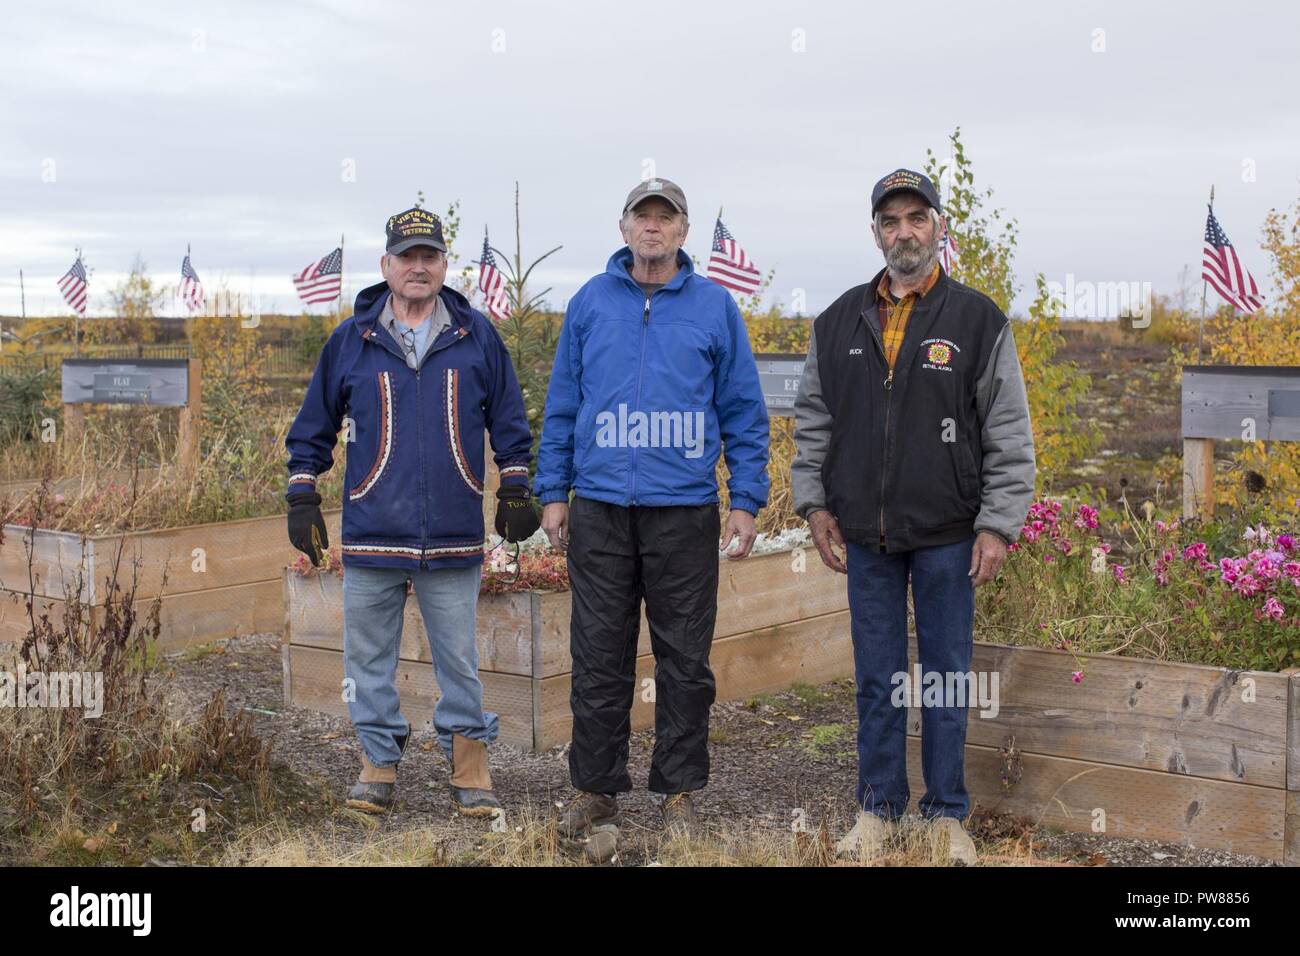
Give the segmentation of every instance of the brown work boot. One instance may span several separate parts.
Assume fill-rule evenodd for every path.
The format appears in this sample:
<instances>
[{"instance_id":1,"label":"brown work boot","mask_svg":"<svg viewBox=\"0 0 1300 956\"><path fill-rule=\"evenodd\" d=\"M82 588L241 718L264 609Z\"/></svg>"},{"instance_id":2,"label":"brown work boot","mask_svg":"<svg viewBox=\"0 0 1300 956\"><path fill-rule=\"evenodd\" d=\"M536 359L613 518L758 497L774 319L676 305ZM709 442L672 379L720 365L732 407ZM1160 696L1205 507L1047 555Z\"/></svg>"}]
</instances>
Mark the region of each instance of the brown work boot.
<instances>
[{"instance_id":1,"label":"brown work boot","mask_svg":"<svg viewBox=\"0 0 1300 956\"><path fill-rule=\"evenodd\" d=\"M350 788L346 806L367 812L379 814L388 812L393 807L396 779L397 764L382 768L375 767L362 749L362 768L357 782ZM399 748L399 763L410 736L411 728L408 721L408 728L406 733L395 738Z\"/></svg>"},{"instance_id":2,"label":"brown work boot","mask_svg":"<svg viewBox=\"0 0 1300 956\"><path fill-rule=\"evenodd\" d=\"M459 813L469 816L492 816L502 807L494 793L488 766L487 746L484 742L453 734L452 772L450 787L454 807Z\"/></svg>"},{"instance_id":3,"label":"brown work boot","mask_svg":"<svg viewBox=\"0 0 1300 956\"><path fill-rule=\"evenodd\" d=\"M616 796L580 791L578 795L570 801L557 822L557 832L563 837L576 840L587 834L592 828L609 825L617 826L620 818Z\"/></svg>"},{"instance_id":4,"label":"brown work boot","mask_svg":"<svg viewBox=\"0 0 1300 956\"><path fill-rule=\"evenodd\" d=\"M660 807L666 835L673 837L689 837L694 835L698 828L698 819L691 797L688 793L679 793L665 796Z\"/></svg>"}]
</instances>

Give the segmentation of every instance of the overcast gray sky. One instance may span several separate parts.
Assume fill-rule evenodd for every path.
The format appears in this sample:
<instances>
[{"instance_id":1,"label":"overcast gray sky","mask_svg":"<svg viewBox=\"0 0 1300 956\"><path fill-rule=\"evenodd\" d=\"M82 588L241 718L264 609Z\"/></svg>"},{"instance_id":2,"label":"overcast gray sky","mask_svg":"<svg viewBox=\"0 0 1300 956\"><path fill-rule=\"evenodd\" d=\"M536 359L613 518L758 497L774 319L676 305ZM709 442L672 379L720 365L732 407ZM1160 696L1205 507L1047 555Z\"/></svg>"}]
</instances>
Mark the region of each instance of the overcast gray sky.
<instances>
[{"instance_id":1,"label":"overcast gray sky","mask_svg":"<svg viewBox=\"0 0 1300 956\"><path fill-rule=\"evenodd\" d=\"M811 313L882 265L868 231L869 191L876 178L901 165L921 169L927 146L946 153L946 136L959 124L978 179L1020 224L1017 307L1023 309L1037 271L1058 282L1150 282L1157 292L1173 292L1186 265L1197 288L1207 189L1216 184L1216 213L1245 263L1269 291L1259 228L1270 207L1288 207L1300 194L1300 109L1296 98L1300 7L1292 3L930 3L907 15L897 3L567 3L154 3L129 3L9 4L0 43L0 314L18 314L18 269L25 270L28 314L64 313L55 284L80 244L92 269L91 313L107 309L107 293L140 253L158 279L174 284L187 242L205 285L257 291L264 311L298 310L289 276L347 237L347 290L377 281L385 218L425 191L429 209L462 202L461 259L475 259L485 224L498 247L513 248L513 182L521 181L526 253L564 244L539 275L559 307L621 244L615 224L625 195L647 168L684 186L693 214L687 250L706 260L716 209L759 267L776 267L774 294L788 304L800 289Z\"/></svg>"}]
</instances>

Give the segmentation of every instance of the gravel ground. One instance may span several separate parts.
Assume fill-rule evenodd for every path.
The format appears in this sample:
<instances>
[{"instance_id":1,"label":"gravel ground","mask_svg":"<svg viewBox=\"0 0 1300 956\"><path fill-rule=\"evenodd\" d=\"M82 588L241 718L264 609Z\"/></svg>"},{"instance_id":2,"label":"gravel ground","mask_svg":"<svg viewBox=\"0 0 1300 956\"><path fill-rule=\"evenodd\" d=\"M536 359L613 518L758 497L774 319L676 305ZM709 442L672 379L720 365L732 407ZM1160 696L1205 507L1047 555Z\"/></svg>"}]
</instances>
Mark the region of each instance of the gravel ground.
<instances>
[{"instance_id":1,"label":"gravel ground","mask_svg":"<svg viewBox=\"0 0 1300 956\"><path fill-rule=\"evenodd\" d=\"M183 712L201 705L223 686L231 706L252 712L258 734L272 745L273 759L289 766L324 795L325 812L317 818L333 840L346 844L437 824L451 834L454 842L471 848L486 824L460 817L451 812L447 787L448 767L431 731L416 731L402 763L396 812L365 827L342 807L341 796L356 777L361 753L349 720L283 705L279 635L270 634L235 639L167 659L174 672L169 684L173 705ZM853 818L856 758L853 741L855 722L851 681L839 681L816 688L715 705L711 720L711 785L695 801L703 825L715 833L763 832L788 836L795 808L802 808L812 830L824 823L838 836ZM1022 821L981 813L978 808L972 830L981 853L1005 862L1015 858L1036 861L1098 866L1269 866L1271 861L1224 852L1031 827ZM509 822L549 815L557 802L570 798L565 747L536 755L500 744L492 747L492 774ZM624 817L619 861L627 865L652 860L661 833L655 799L645 788L654 735L642 731L631 736L630 770L636 790L620 799ZM1022 850L1008 856L1016 839Z\"/></svg>"}]
</instances>

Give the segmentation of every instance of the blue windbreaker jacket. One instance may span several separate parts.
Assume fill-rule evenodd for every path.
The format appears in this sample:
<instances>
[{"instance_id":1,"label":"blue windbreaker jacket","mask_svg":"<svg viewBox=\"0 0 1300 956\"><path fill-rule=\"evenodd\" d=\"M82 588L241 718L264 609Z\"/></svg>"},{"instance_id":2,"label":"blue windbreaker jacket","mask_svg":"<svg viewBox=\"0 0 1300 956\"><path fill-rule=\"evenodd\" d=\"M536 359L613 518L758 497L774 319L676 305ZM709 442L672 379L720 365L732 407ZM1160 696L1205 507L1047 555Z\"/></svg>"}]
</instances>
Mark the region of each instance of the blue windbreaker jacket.
<instances>
[{"instance_id":1,"label":"blue windbreaker jacket","mask_svg":"<svg viewBox=\"0 0 1300 956\"><path fill-rule=\"evenodd\" d=\"M353 316L339 325L323 348L300 410L288 434L289 493L314 490L317 477L332 467L335 442L346 416L355 430L345 462L341 552L344 566L418 568L472 565L483 560L484 532L482 509L485 427L489 433L502 484L527 483L532 444L521 391L505 345L493 325L460 294L445 287L439 293L453 321L429 346L418 369L408 367L400 347L377 321L391 292L385 282L360 291Z\"/></svg>"},{"instance_id":2,"label":"blue windbreaker jacket","mask_svg":"<svg viewBox=\"0 0 1300 956\"><path fill-rule=\"evenodd\" d=\"M647 298L629 273L632 251L625 246L610 258L605 272L589 280L570 301L561 333L549 385L534 488L542 504L567 500L571 488L580 496L620 505L692 505L718 502L716 463L725 446L731 507L756 514L766 503L769 486L767 471L769 429L765 403L743 319L729 291L694 272L690 257L678 251L679 270L670 282Z\"/></svg>"}]
</instances>

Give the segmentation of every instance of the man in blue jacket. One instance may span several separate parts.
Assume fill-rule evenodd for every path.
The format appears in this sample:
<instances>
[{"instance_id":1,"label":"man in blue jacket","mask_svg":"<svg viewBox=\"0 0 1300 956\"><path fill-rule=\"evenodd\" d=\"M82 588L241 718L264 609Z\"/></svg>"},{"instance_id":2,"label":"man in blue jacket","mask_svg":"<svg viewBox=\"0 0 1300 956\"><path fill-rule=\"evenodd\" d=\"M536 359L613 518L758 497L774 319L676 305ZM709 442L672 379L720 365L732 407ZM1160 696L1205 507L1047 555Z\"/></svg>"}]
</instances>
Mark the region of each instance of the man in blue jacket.
<instances>
[{"instance_id":1,"label":"man in blue jacket","mask_svg":"<svg viewBox=\"0 0 1300 956\"><path fill-rule=\"evenodd\" d=\"M485 427L489 432L501 478L495 529L509 541L523 541L539 527L528 489L531 439L519 384L503 342L491 323L444 283L449 261L439 219L416 207L388 219L386 253L379 262L386 281L360 291L352 317L340 324L323 348L301 408L287 436L290 541L316 564L328 544L315 481L331 468L337 435L345 427L346 456L341 549L344 570L344 695L362 747L362 769L347 804L373 813L391 809L397 764L409 738L410 724L401 714L395 680L408 583L412 585L425 624L439 691L433 719L440 745L452 765L451 794L456 810L474 816L492 815L498 807L488 769L486 745L498 736L498 715L483 710L474 627L484 543L482 508Z\"/></svg>"},{"instance_id":2,"label":"man in blue jacket","mask_svg":"<svg viewBox=\"0 0 1300 956\"><path fill-rule=\"evenodd\" d=\"M689 830L695 816L689 793L705 786L709 771L708 718L716 687L709 663L719 576L716 543L735 561L748 555L755 537L754 518L767 499L768 419L743 319L729 292L694 272L690 257L680 250L688 231L687 202L680 188L666 179L649 179L631 190L619 226L626 245L571 299L562 329L548 391L535 487L544 508L542 524L554 547L567 549L572 601L571 624L573 734L569 757L571 781L580 792L560 821L561 832L573 837L618 819L616 796L632 788L626 767L641 604L643 596L655 660L655 743L648 788L662 795L665 825ZM730 510L722 537L715 464L724 448L729 472Z\"/></svg>"}]
</instances>

